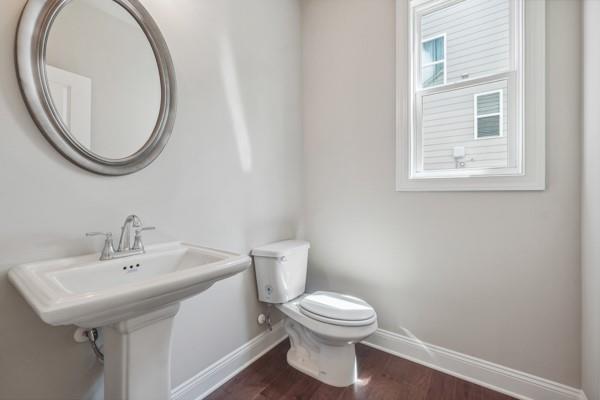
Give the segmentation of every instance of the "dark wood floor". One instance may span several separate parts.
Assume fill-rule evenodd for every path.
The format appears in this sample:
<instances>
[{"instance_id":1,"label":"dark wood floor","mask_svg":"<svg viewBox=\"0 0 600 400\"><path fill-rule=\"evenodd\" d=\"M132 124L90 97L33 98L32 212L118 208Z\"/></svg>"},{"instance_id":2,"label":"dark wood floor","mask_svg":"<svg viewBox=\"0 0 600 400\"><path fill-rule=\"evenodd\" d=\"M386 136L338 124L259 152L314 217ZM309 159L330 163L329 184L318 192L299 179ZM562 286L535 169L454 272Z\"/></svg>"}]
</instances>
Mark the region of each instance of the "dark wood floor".
<instances>
[{"instance_id":1,"label":"dark wood floor","mask_svg":"<svg viewBox=\"0 0 600 400\"><path fill-rule=\"evenodd\" d=\"M356 345L359 379L357 383L347 388L337 388L326 385L294 369L287 364L286 353L289 348L289 341L285 340L210 395L206 400L268 400L290 399L333 400L344 400L357 399L394 400L514 400L512 398L406 360L360 344Z\"/></svg>"}]
</instances>

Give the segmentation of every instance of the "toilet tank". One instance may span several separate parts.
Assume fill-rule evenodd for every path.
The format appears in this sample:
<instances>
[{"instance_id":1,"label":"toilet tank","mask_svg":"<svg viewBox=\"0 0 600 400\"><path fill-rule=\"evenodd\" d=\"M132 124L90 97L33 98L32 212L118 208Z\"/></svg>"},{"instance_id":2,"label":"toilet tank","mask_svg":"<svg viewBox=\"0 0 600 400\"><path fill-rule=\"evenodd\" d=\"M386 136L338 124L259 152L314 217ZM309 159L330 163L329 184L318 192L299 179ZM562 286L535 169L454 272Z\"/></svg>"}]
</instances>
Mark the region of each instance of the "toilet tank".
<instances>
[{"instance_id":1,"label":"toilet tank","mask_svg":"<svg viewBox=\"0 0 600 400\"><path fill-rule=\"evenodd\" d=\"M285 303L303 294L305 290L306 280L308 250L310 246L309 242L298 240L286 240L255 248L251 254L254 260L259 300L268 303Z\"/></svg>"}]
</instances>

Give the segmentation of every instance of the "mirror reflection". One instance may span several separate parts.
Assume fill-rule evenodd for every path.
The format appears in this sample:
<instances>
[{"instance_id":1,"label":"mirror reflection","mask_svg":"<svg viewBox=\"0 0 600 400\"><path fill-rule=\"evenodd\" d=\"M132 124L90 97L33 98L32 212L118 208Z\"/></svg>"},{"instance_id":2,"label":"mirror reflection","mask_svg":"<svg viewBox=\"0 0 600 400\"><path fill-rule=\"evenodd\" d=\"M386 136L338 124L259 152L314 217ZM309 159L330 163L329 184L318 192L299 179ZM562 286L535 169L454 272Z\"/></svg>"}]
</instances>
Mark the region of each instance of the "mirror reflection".
<instances>
[{"instance_id":1,"label":"mirror reflection","mask_svg":"<svg viewBox=\"0 0 600 400\"><path fill-rule=\"evenodd\" d=\"M149 139L156 124L160 108L161 94L160 77L155 57L146 35L133 17L117 3L111 0L73 0L59 13L50 30L46 51L46 70L51 96L55 107L72 137L84 147L99 156L110 159L121 159L136 153Z\"/></svg>"}]
</instances>

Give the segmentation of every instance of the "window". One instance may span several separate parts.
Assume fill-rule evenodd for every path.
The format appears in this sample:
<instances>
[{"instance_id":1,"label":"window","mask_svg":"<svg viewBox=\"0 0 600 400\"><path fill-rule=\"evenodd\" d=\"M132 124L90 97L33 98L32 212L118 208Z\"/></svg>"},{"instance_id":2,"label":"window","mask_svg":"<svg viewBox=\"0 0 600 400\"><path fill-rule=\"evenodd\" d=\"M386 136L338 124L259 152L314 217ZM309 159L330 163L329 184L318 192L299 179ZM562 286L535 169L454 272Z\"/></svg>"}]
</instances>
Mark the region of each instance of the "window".
<instances>
[{"instance_id":1,"label":"window","mask_svg":"<svg viewBox=\"0 0 600 400\"><path fill-rule=\"evenodd\" d=\"M545 111L544 107L545 91L545 3L520 0L398 0L398 10L398 113L397 190L531 190L545 188Z\"/></svg>"},{"instance_id":2,"label":"window","mask_svg":"<svg viewBox=\"0 0 600 400\"><path fill-rule=\"evenodd\" d=\"M502 136L502 95L502 91L496 91L488 93L476 94L474 100L476 117L474 122L475 128L475 139L481 139L498 137Z\"/></svg>"},{"instance_id":3,"label":"window","mask_svg":"<svg viewBox=\"0 0 600 400\"><path fill-rule=\"evenodd\" d=\"M430 87L446 84L445 52L445 34L437 37L429 39L423 41L422 46L421 55L422 59L421 63L422 67L421 74L422 87Z\"/></svg>"}]
</instances>

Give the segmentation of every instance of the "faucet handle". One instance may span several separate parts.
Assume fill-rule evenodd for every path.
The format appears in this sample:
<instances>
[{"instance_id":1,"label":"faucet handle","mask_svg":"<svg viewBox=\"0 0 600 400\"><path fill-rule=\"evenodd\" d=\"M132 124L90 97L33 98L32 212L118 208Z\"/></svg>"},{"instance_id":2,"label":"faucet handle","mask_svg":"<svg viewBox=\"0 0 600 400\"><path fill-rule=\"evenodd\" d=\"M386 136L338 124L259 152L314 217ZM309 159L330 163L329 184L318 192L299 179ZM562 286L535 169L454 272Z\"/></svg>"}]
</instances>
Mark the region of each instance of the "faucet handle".
<instances>
[{"instance_id":1,"label":"faucet handle","mask_svg":"<svg viewBox=\"0 0 600 400\"><path fill-rule=\"evenodd\" d=\"M105 236L105 243L101 255L100 260L108 260L113 258L115 252L112 237L112 233L108 232L109 233L101 232L89 232L85 235L89 237L96 236Z\"/></svg>"},{"instance_id":2,"label":"faucet handle","mask_svg":"<svg viewBox=\"0 0 600 400\"><path fill-rule=\"evenodd\" d=\"M157 228L154 226L148 226L146 227L140 227L135 229L135 234L137 235L141 234L141 232L150 230L154 230Z\"/></svg>"},{"instance_id":3,"label":"faucet handle","mask_svg":"<svg viewBox=\"0 0 600 400\"><path fill-rule=\"evenodd\" d=\"M154 230L157 228L153 226L148 226L146 227L140 227L135 229L135 234L134 243L132 249L133 250L140 250L143 252L145 252L144 246L142 240L142 233L143 231Z\"/></svg>"},{"instance_id":4,"label":"faucet handle","mask_svg":"<svg viewBox=\"0 0 600 400\"><path fill-rule=\"evenodd\" d=\"M105 236L108 240L108 238L112 238L112 233L108 232L107 233L103 232L89 232L85 235L89 237L96 236Z\"/></svg>"}]
</instances>

